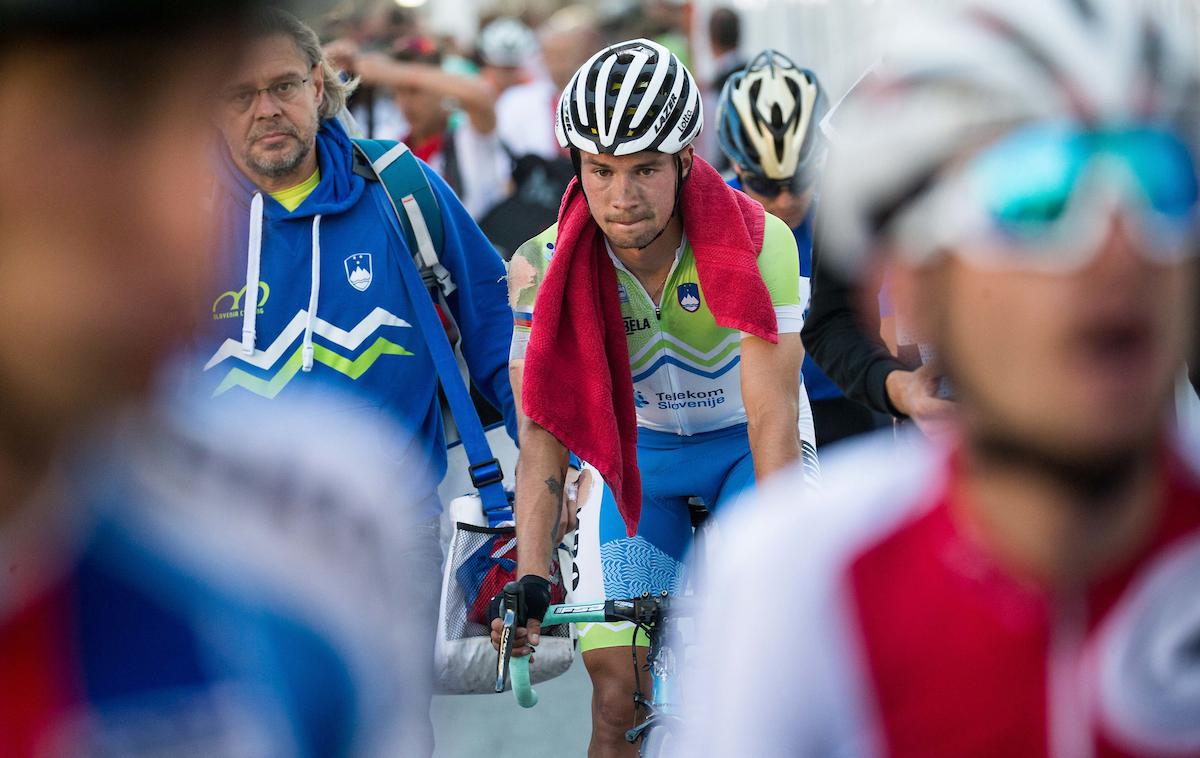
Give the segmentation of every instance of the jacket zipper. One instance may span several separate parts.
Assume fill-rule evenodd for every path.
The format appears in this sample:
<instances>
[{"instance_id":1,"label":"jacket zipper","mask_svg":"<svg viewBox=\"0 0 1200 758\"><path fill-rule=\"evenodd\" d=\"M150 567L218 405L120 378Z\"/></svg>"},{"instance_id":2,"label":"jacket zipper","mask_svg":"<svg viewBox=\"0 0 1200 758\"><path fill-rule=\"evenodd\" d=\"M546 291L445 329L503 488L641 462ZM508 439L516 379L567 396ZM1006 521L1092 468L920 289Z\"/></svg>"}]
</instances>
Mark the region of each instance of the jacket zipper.
<instances>
[{"instance_id":1,"label":"jacket zipper","mask_svg":"<svg viewBox=\"0 0 1200 758\"><path fill-rule=\"evenodd\" d=\"M657 325L655 338L662 334L661 321L661 306L656 304L640 280L627 269L616 257L612 256L614 264L627 273L647 299L654 307ZM667 284L670 282L683 255L677 254L665 280L660 298L665 294ZM674 382L673 371L669 365L663 367L669 388L672 393L677 392ZM679 411L673 411L672 414L676 428L679 434L685 433Z\"/></svg>"}]
</instances>

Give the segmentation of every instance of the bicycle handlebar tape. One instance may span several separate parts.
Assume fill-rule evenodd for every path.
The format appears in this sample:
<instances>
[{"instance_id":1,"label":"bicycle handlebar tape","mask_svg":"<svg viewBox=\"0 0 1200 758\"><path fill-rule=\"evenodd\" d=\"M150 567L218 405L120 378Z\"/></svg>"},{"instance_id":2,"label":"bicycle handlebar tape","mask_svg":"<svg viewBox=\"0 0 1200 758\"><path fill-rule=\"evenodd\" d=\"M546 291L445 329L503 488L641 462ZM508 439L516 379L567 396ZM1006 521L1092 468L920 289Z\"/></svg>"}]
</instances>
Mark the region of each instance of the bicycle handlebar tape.
<instances>
[{"instance_id":1,"label":"bicycle handlebar tape","mask_svg":"<svg viewBox=\"0 0 1200 758\"><path fill-rule=\"evenodd\" d=\"M529 656L511 658L510 667L510 678L514 694L519 705L524 708L533 708L538 702L538 695L530 683Z\"/></svg>"}]
</instances>

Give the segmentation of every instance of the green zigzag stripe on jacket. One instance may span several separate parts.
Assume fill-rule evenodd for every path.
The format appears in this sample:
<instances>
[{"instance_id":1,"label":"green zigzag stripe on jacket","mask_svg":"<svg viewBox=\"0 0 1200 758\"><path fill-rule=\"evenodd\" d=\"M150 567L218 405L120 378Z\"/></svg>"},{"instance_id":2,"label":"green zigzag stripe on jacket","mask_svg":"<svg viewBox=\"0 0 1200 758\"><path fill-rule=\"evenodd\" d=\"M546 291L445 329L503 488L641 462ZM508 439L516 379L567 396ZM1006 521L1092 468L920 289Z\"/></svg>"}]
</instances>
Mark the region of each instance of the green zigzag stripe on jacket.
<instances>
[{"instance_id":1,"label":"green zigzag stripe on jacket","mask_svg":"<svg viewBox=\"0 0 1200 758\"><path fill-rule=\"evenodd\" d=\"M239 386L255 394L271 399L278 395L301 369L303 347L299 345L271 379L258 378L239 368L231 369L214 392L215 397ZM321 363L345 375L355 381L364 373L383 355L407 356L413 353L383 337L378 337L371 346L355 359L349 359L321 345L314 345L313 363Z\"/></svg>"}]
</instances>

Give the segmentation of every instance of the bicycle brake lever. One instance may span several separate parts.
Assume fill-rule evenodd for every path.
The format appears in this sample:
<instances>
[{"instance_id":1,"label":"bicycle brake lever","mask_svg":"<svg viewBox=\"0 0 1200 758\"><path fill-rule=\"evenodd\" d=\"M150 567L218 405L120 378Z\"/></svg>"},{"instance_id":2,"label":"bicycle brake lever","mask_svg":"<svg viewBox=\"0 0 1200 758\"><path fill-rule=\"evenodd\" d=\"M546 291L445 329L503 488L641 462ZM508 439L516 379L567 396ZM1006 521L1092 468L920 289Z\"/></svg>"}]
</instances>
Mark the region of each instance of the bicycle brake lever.
<instances>
[{"instance_id":1,"label":"bicycle brake lever","mask_svg":"<svg viewBox=\"0 0 1200 758\"><path fill-rule=\"evenodd\" d=\"M503 692L507 681L517 622L518 609L520 605L522 589L517 582L509 582L504 589L504 595L501 608L503 626L498 654L496 676L494 687L496 693Z\"/></svg>"},{"instance_id":2,"label":"bicycle brake lever","mask_svg":"<svg viewBox=\"0 0 1200 758\"><path fill-rule=\"evenodd\" d=\"M505 609L503 619L503 628L501 634L500 649L498 655L497 667L494 691L499 693L504 691L508 675L509 664L513 645L513 637L515 625L515 611L511 609Z\"/></svg>"}]
</instances>

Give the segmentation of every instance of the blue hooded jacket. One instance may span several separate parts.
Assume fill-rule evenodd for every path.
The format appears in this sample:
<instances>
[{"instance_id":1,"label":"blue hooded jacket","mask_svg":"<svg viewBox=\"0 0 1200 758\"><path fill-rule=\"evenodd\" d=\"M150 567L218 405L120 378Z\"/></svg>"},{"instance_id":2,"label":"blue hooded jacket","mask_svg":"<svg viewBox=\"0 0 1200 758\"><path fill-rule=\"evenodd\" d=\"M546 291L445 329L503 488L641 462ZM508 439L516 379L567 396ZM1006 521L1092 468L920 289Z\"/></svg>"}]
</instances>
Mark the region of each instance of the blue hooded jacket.
<instances>
[{"instance_id":1,"label":"blue hooded jacket","mask_svg":"<svg viewBox=\"0 0 1200 758\"><path fill-rule=\"evenodd\" d=\"M322 123L315 140L321 181L304 202L291 213L239 172L223 145L218 158L215 210L220 229L219 278L202 336L203 374L215 397L249 393L269 399L319 384L337 389L355 405L377 409L393 425L411 435L411 454L427 459L433 482L440 481L446 470L445 442L434 366L400 276L400 266L416 267L406 241L397 234L385 215L394 213L381 185L353 173L353 145L336 119ZM510 436L516 438L515 411L507 369L512 326L503 262L444 181L422 162L441 211L446 240L439 256L458 287L447 302L462 335L462 349L473 384L505 417ZM422 497L430 502L420 515L434 515L441 509L431 492Z\"/></svg>"}]
</instances>

